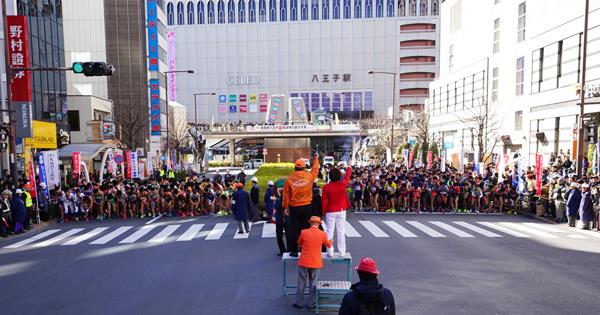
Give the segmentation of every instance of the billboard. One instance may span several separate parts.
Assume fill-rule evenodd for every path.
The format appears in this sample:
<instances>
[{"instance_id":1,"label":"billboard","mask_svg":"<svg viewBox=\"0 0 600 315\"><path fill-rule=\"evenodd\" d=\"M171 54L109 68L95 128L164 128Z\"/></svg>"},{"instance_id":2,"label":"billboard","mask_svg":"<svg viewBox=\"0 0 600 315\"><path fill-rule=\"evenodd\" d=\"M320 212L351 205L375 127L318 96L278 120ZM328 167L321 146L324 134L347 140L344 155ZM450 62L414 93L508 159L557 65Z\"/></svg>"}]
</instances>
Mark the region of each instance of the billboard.
<instances>
[{"instance_id":1,"label":"billboard","mask_svg":"<svg viewBox=\"0 0 600 315\"><path fill-rule=\"evenodd\" d=\"M159 47L157 31L158 26L157 7L157 0L147 0L147 28L148 56L148 71L159 71L158 52Z\"/></svg>"},{"instance_id":2,"label":"billboard","mask_svg":"<svg viewBox=\"0 0 600 315\"><path fill-rule=\"evenodd\" d=\"M158 79L149 79L150 96L151 118L151 135L156 136L160 136L161 132L161 123L160 100L160 87Z\"/></svg>"}]
</instances>

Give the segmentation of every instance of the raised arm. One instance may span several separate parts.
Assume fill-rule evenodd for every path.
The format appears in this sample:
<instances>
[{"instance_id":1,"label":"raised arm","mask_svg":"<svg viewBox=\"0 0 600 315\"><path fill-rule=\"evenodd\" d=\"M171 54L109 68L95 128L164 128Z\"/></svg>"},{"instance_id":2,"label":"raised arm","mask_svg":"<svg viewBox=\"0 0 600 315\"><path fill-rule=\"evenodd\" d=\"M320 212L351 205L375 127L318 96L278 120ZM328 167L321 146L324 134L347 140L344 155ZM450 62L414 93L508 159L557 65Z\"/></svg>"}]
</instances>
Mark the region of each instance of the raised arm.
<instances>
[{"instance_id":1,"label":"raised arm","mask_svg":"<svg viewBox=\"0 0 600 315\"><path fill-rule=\"evenodd\" d=\"M313 182L317 177L319 172L320 166L318 156L318 154L315 154L314 157L312 166L310 174Z\"/></svg>"}]
</instances>

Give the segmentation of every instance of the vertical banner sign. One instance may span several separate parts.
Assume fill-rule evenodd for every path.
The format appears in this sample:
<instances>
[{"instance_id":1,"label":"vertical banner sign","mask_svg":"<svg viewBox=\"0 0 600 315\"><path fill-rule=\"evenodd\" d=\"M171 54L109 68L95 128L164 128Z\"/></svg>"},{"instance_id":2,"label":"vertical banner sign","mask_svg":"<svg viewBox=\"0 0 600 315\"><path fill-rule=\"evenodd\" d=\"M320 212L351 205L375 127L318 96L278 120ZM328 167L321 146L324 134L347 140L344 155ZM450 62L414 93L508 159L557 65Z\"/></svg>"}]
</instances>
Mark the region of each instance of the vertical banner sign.
<instances>
[{"instance_id":1,"label":"vertical banner sign","mask_svg":"<svg viewBox=\"0 0 600 315\"><path fill-rule=\"evenodd\" d=\"M140 178L139 169L138 153L134 151L130 153L131 165L131 178L136 179L136 178Z\"/></svg>"},{"instance_id":2,"label":"vertical banner sign","mask_svg":"<svg viewBox=\"0 0 600 315\"><path fill-rule=\"evenodd\" d=\"M541 196L542 181L543 171L543 155L538 153L536 153L536 163L535 167L536 175L536 192L538 196Z\"/></svg>"},{"instance_id":3,"label":"vertical banner sign","mask_svg":"<svg viewBox=\"0 0 600 315\"><path fill-rule=\"evenodd\" d=\"M73 173L78 174L80 174L81 168L80 170L81 164L81 157L80 152L73 152L72 154L73 172Z\"/></svg>"},{"instance_id":4,"label":"vertical banner sign","mask_svg":"<svg viewBox=\"0 0 600 315\"><path fill-rule=\"evenodd\" d=\"M29 153L29 178L28 178L31 185L31 190L30 192L35 199L36 196L36 180L35 165L33 161L33 155Z\"/></svg>"},{"instance_id":5,"label":"vertical banner sign","mask_svg":"<svg viewBox=\"0 0 600 315\"><path fill-rule=\"evenodd\" d=\"M408 166L409 152L409 150L408 149L404 149L402 150L403 164Z\"/></svg>"},{"instance_id":6,"label":"vertical banner sign","mask_svg":"<svg viewBox=\"0 0 600 315\"><path fill-rule=\"evenodd\" d=\"M267 112L268 110L268 94L260 94L259 96L260 112L263 113Z\"/></svg>"},{"instance_id":7,"label":"vertical banner sign","mask_svg":"<svg viewBox=\"0 0 600 315\"><path fill-rule=\"evenodd\" d=\"M13 103L13 108L15 112L15 130L17 138L31 138L33 134L32 125L32 112L31 77L29 71L18 71L12 73L11 82L11 99ZM12 68L30 68L29 56L28 37L27 16L7 16L8 33L9 39L8 45L9 55L9 66Z\"/></svg>"},{"instance_id":8,"label":"vertical banner sign","mask_svg":"<svg viewBox=\"0 0 600 315\"><path fill-rule=\"evenodd\" d=\"M226 95L219 95L219 107L218 109L219 113L227 113L227 107L226 102L227 98Z\"/></svg>"},{"instance_id":9,"label":"vertical banner sign","mask_svg":"<svg viewBox=\"0 0 600 315\"><path fill-rule=\"evenodd\" d=\"M158 20L157 15L157 0L147 0L147 28L148 56L148 71L159 71L158 60L158 52L159 46L158 42L157 27Z\"/></svg>"},{"instance_id":10,"label":"vertical banner sign","mask_svg":"<svg viewBox=\"0 0 600 315\"><path fill-rule=\"evenodd\" d=\"M112 149L109 149L107 156L108 163L107 170L109 173L114 174L115 170L115 165L113 151Z\"/></svg>"},{"instance_id":11,"label":"vertical banner sign","mask_svg":"<svg viewBox=\"0 0 600 315\"><path fill-rule=\"evenodd\" d=\"M446 150L442 150L440 153L440 170L441 172L445 172L446 170Z\"/></svg>"},{"instance_id":12,"label":"vertical banner sign","mask_svg":"<svg viewBox=\"0 0 600 315\"><path fill-rule=\"evenodd\" d=\"M411 150L409 154L408 167L410 169L412 165L414 158L414 150Z\"/></svg>"},{"instance_id":13,"label":"vertical banner sign","mask_svg":"<svg viewBox=\"0 0 600 315\"><path fill-rule=\"evenodd\" d=\"M133 153L129 150L126 150L125 153L125 162L126 166L125 169L126 177L127 179L131 179L132 173L132 164L131 153Z\"/></svg>"},{"instance_id":14,"label":"vertical banner sign","mask_svg":"<svg viewBox=\"0 0 600 315\"><path fill-rule=\"evenodd\" d=\"M278 116L282 106L283 98L280 96L272 96L271 101L271 105L269 109L270 109L268 116L268 123L274 123L276 120Z\"/></svg>"},{"instance_id":15,"label":"vertical banner sign","mask_svg":"<svg viewBox=\"0 0 600 315\"><path fill-rule=\"evenodd\" d=\"M151 119L151 136L161 136L161 123L160 100L160 87L158 79L149 79L150 97Z\"/></svg>"},{"instance_id":16,"label":"vertical banner sign","mask_svg":"<svg viewBox=\"0 0 600 315\"><path fill-rule=\"evenodd\" d=\"M38 153L38 160L39 174L40 182L45 184L46 186L45 192L49 197L49 187L47 179L44 157L44 155L40 153L39 155Z\"/></svg>"},{"instance_id":17,"label":"vertical banner sign","mask_svg":"<svg viewBox=\"0 0 600 315\"><path fill-rule=\"evenodd\" d=\"M168 50L167 54L168 56L168 63L169 71L173 71L167 75L169 75L169 97L170 101L177 101L176 92L176 73L172 72L176 70L176 63L175 59L176 55L175 48L175 32L170 31L166 33L168 46L167 48Z\"/></svg>"},{"instance_id":18,"label":"vertical banner sign","mask_svg":"<svg viewBox=\"0 0 600 315\"><path fill-rule=\"evenodd\" d=\"M433 158L432 151L428 151L427 154L427 168L429 171L432 167Z\"/></svg>"},{"instance_id":19,"label":"vertical banner sign","mask_svg":"<svg viewBox=\"0 0 600 315\"><path fill-rule=\"evenodd\" d=\"M52 150L50 151L42 151L43 161L47 181L48 189L54 189L60 187L60 180L61 180L59 171L58 156L58 150Z\"/></svg>"},{"instance_id":20,"label":"vertical banner sign","mask_svg":"<svg viewBox=\"0 0 600 315\"><path fill-rule=\"evenodd\" d=\"M597 165L597 170L596 174L600 174L600 143L596 143L596 149Z\"/></svg>"},{"instance_id":21,"label":"vertical banner sign","mask_svg":"<svg viewBox=\"0 0 600 315\"><path fill-rule=\"evenodd\" d=\"M300 119L300 120L305 121L307 120L307 115L306 111L305 102L303 98L297 97L299 98L292 98L291 100L292 106L295 111L298 115Z\"/></svg>"}]
</instances>

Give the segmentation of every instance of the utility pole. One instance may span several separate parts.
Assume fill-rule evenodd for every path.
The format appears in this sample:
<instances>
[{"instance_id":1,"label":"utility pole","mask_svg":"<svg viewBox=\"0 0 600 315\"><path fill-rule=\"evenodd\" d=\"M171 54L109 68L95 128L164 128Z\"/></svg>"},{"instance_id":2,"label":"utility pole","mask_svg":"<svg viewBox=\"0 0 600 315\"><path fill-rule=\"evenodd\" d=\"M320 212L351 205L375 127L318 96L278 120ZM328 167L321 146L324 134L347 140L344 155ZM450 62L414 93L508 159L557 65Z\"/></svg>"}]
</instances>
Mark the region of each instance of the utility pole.
<instances>
[{"instance_id":1,"label":"utility pole","mask_svg":"<svg viewBox=\"0 0 600 315\"><path fill-rule=\"evenodd\" d=\"M587 55L588 31L589 5L589 0L585 0L584 25L583 36L582 59L582 72L581 79L580 102L579 125L578 135L577 170L577 174L579 177L582 176L582 167L584 151L584 119L585 91L586 77Z\"/></svg>"}]
</instances>

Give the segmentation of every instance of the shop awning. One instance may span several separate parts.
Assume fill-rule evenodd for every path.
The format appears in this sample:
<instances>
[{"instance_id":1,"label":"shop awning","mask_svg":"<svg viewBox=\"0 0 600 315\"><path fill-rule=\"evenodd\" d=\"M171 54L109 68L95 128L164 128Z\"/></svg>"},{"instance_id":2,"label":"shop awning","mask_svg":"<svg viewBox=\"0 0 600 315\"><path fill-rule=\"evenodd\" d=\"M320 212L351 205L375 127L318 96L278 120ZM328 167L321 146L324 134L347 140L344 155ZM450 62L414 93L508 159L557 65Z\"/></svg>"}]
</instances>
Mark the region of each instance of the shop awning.
<instances>
[{"instance_id":1,"label":"shop awning","mask_svg":"<svg viewBox=\"0 0 600 315\"><path fill-rule=\"evenodd\" d=\"M73 152L81 152L81 159L85 161L92 160L103 152L112 146L107 144L101 143L96 144L70 144L63 147L59 149L59 159L71 159Z\"/></svg>"}]
</instances>

